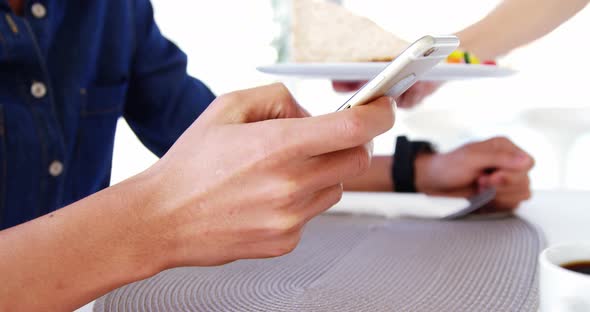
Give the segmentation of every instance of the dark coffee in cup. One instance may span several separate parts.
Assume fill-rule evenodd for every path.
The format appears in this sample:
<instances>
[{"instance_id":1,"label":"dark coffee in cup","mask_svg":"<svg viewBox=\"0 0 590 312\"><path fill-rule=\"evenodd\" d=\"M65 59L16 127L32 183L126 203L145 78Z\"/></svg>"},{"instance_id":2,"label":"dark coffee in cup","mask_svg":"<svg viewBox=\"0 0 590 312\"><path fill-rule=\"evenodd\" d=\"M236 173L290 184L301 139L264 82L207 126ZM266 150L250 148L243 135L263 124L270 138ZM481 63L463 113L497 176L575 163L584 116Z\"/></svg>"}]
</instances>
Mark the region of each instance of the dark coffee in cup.
<instances>
[{"instance_id":1,"label":"dark coffee in cup","mask_svg":"<svg viewBox=\"0 0 590 312\"><path fill-rule=\"evenodd\" d=\"M585 260L587 261L577 261L568 263L561 265L563 268L576 272L590 275L590 260Z\"/></svg>"}]
</instances>

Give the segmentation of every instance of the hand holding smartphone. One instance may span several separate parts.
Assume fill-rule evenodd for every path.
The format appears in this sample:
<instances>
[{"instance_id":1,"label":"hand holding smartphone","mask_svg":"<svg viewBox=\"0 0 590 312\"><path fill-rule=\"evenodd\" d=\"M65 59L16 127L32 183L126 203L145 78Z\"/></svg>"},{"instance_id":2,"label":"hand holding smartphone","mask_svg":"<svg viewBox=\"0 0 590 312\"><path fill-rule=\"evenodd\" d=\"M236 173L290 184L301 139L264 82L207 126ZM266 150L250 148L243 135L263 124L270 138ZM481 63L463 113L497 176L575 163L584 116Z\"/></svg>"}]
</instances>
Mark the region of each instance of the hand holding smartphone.
<instances>
[{"instance_id":1,"label":"hand holding smartphone","mask_svg":"<svg viewBox=\"0 0 590 312\"><path fill-rule=\"evenodd\" d=\"M444 59L459 46L459 39L455 36L426 36L421 38L412 44L397 57L380 73L362 87L336 111L344 110L352 107L365 104L385 95L396 98L402 94L414 84L425 73Z\"/></svg>"}]
</instances>

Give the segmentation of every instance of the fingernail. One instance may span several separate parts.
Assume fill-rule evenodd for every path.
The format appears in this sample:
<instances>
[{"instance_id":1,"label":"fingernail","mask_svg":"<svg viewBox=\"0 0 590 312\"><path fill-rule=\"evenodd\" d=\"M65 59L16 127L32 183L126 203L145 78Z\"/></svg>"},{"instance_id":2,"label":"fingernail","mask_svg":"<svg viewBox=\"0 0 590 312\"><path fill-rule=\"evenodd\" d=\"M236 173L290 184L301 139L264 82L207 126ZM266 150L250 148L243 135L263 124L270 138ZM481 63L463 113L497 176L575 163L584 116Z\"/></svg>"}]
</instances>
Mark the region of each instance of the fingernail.
<instances>
[{"instance_id":1,"label":"fingernail","mask_svg":"<svg viewBox=\"0 0 590 312\"><path fill-rule=\"evenodd\" d=\"M393 106L394 109L397 109L397 104L394 98L390 96L387 96L387 98L392 106Z\"/></svg>"}]
</instances>

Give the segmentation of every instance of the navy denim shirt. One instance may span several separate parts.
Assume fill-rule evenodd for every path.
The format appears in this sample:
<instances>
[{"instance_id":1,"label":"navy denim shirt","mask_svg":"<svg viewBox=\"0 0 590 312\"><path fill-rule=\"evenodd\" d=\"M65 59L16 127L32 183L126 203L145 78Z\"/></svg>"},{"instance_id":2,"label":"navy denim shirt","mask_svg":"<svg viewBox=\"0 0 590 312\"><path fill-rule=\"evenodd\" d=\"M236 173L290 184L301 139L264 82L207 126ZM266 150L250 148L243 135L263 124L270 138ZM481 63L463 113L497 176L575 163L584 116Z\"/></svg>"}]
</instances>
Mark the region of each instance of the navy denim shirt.
<instances>
[{"instance_id":1,"label":"navy denim shirt","mask_svg":"<svg viewBox=\"0 0 590 312\"><path fill-rule=\"evenodd\" d=\"M40 216L91 194L109 185L114 136L117 119L123 116L144 145L158 156L162 156L178 137L199 115L215 97L203 83L186 75L186 57L177 47L162 36L154 21L150 0L46 0L26 1L24 16L14 15L6 0L0 0L0 228L6 228Z\"/></svg>"}]
</instances>

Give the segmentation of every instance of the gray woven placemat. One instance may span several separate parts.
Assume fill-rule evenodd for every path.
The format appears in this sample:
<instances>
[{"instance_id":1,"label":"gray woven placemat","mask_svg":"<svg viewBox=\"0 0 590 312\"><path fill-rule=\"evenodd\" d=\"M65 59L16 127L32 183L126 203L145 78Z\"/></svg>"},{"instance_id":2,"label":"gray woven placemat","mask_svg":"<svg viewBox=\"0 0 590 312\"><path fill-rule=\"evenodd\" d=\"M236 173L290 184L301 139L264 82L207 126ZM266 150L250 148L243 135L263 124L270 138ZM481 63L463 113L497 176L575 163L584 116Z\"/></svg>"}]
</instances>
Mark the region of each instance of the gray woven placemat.
<instances>
[{"instance_id":1,"label":"gray woven placemat","mask_svg":"<svg viewBox=\"0 0 590 312\"><path fill-rule=\"evenodd\" d=\"M122 287L97 300L94 310L98 312L127 311L397 311L537 311L537 291L536 286L537 256L543 245L541 234L526 222L516 218L492 220L432 221L408 220L388 220L370 217L327 215L316 218L307 226L300 245L290 254L279 258L263 260L243 260L219 267L205 268L181 268L165 271L149 279Z\"/></svg>"}]
</instances>

